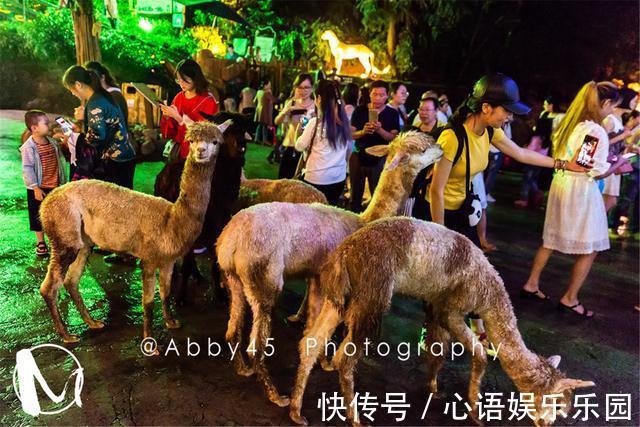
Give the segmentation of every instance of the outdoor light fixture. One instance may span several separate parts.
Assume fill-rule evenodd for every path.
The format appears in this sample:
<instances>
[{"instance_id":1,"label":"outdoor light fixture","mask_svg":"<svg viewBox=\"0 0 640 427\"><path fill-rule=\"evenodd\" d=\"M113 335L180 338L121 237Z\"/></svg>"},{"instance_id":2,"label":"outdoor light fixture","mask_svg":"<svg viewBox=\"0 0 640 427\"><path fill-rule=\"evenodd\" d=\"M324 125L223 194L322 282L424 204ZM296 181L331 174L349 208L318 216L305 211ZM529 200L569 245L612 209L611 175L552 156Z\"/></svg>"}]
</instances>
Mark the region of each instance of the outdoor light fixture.
<instances>
[{"instance_id":1,"label":"outdoor light fixture","mask_svg":"<svg viewBox=\"0 0 640 427\"><path fill-rule=\"evenodd\" d=\"M153 24L147 19L145 18L141 18L138 24L141 29L147 32L151 32L153 28Z\"/></svg>"}]
</instances>

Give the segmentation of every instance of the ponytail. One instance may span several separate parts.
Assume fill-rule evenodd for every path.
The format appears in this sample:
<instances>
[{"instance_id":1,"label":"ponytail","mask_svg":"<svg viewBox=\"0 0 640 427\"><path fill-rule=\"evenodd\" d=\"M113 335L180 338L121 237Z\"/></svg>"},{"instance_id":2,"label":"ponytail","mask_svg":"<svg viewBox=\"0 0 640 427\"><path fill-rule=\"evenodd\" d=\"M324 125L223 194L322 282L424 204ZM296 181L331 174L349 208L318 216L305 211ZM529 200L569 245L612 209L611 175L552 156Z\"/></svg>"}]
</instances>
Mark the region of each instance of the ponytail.
<instances>
[{"instance_id":1,"label":"ponytail","mask_svg":"<svg viewBox=\"0 0 640 427\"><path fill-rule=\"evenodd\" d=\"M94 92L95 92L106 98L108 102L115 106L116 104L112 96L107 90L103 88L98 74L93 70L88 70L81 66L76 65L68 68L64 74L62 81L64 86L68 88L72 87L77 81L92 88Z\"/></svg>"}]
</instances>

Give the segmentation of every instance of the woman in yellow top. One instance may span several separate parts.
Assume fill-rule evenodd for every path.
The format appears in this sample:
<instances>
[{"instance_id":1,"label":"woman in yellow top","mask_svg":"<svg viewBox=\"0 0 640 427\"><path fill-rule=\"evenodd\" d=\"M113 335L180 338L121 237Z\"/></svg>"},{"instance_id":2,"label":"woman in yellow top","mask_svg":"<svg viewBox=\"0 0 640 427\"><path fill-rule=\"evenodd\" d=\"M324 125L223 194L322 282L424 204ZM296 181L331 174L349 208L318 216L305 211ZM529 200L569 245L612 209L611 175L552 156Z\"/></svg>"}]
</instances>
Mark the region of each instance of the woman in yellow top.
<instances>
[{"instance_id":1,"label":"woman in yellow top","mask_svg":"<svg viewBox=\"0 0 640 427\"><path fill-rule=\"evenodd\" d=\"M489 145L492 144L502 152L521 163L550 168L563 169L578 172L586 172L588 170L576 164L574 158L570 161L554 159L521 147L506 136L501 127L516 114L527 114L531 109L520 101L519 90L515 81L507 76L500 73L484 76L476 82L472 92L451 118L451 124L454 129L462 126L467 137L469 150L469 183L474 175L486 169L488 163ZM429 203L430 220L443 225L466 236L480 247L476 227L470 225L468 213L463 205L466 197L466 156L465 147L454 165L455 156L458 150L458 144L465 144L459 141L453 129L444 130L438 139L443 151L443 156L435 165L431 184L426 198ZM481 320L471 313L472 327L482 341L486 336Z\"/></svg>"},{"instance_id":2,"label":"woman in yellow top","mask_svg":"<svg viewBox=\"0 0 640 427\"><path fill-rule=\"evenodd\" d=\"M468 139L470 165L469 166L469 181L476 174L487 168L490 143L507 155L522 163L549 168L560 168L578 172L586 172L586 169L576 164L574 159L570 162L557 160L520 147L506 136L500 127L512 118L513 114L527 114L531 108L520 102L518 87L514 80L502 74L493 74L481 78L474 86L473 91L452 117L451 121L452 127L463 126ZM475 226L470 226L467 213L461 208L466 197L466 155L464 147L454 166L453 162L460 144L453 129L444 130L437 140L444 152L443 157L436 163L431 184L427 196L430 207L430 220L443 225L468 237L478 245L478 238Z\"/></svg>"}]
</instances>

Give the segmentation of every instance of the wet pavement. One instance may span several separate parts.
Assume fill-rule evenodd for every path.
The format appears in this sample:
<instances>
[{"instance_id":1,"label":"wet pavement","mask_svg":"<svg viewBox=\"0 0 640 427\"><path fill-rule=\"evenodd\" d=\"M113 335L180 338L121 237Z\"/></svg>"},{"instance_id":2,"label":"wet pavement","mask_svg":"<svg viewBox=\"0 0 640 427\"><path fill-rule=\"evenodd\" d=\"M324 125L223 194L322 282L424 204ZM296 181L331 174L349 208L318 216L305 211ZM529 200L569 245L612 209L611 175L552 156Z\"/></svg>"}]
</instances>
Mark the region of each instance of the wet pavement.
<instances>
[{"instance_id":1,"label":"wet pavement","mask_svg":"<svg viewBox=\"0 0 640 427\"><path fill-rule=\"evenodd\" d=\"M175 308L183 328L169 332L163 328L158 300L155 315L155 337L163 350L174 340L181 356L144 357L140 350L142 324L140 268L105 264L100 255L92 254L79 288L93 316L107 323L102 331L88 331L64 289L61 293L61 310L71 330L82 338L77 345L68 346L85 370L81 408L74 406L60 414L32 417L24 412L11 384L17 351L42 343L60 343L38 289L46 271L47 261L34 256L35 236L28 229L25 192L20 172L19 138L24 126L20 113L0 112L0 167L3 177L0 187L0 424L5 425L35 424L40 425L269 425L290 424L288 410L269 403L256 379L235 376L224 341L228 307L215 300L207 282L189 284L189 306ZM555 254L542 277L541 287L552 299L552 303L526 302L516 296L527 274L540 240L544 211L515 210L511 205L517 193L517 174L501 174L494 195L499 201L489 208L489 237L500 249L488 256L502 276L512 299L524 340L531 349L543 355L561 354L561 368L571 377L595 381L596 387L582 391L596 394L599 418L558 420L557 425L639 425L639 314L633 308L639 299L638 263L639 249L637 240L613 239L612 249L599 256L581 294L582 302L597 314L591 321L555 311L555 302L562 294L567 281L572 258ZM454 401L455 392L465 397L469 368L468 356L447 362L438 379L446 397L432 401L424 419L420 419L427 399L424 365L415 353L422 316L419 302L396 297L391 311L385 318L381 338L395 349L399 343L411 343L412 356L406 361L398 361L398 352L363 359L356 375L356 390L373 394L384 404L385 393L406 393L409 408L403 425L469 425L469 420L456 421L443 414L446 402ZM297 363L297 344L303 328L287 324L286 316L294 312L303 292L301 281L288 282L275 314L273 326L275 354L268 363L275 382L283 394L290 392ZM311 376L302 411L312 424L324 424L317 403L323 392L330 394L338 390L337 374L315 370ZM66 380L70 362L60 352L34 351L39 369L57 394ZM631 420L605 422L605 394L631 394ZM487 370L483 392L504 392L505 399L515 388L495 361ZM251 145L248 163L249 176L274 177L274 167L266 163L267 148ZM162 165L156 161L137 165L135 189L151 193L154 179ZM375 414L375 425L396 424L394 417L381 408ZM223 346L220 356L206 356L208 340ZM201 346L199 356L187 356L187 338ZM209 277L208 256L199 256L200 269ZM511 420L487 424L515 424ZM335 418L327 424L344 424ZM40 391L43 410L47 402Z\"/></svg>"}]
</instances>

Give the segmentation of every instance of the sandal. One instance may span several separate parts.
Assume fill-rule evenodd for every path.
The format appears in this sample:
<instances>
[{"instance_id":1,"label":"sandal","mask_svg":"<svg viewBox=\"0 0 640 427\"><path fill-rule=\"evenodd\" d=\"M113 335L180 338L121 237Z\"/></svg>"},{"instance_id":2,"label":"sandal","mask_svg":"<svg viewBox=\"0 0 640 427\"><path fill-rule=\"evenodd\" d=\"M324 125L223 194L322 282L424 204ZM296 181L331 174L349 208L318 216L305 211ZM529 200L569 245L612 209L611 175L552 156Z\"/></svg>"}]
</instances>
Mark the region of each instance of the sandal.
<instances>
[{"instance_id":1,"label":"sandal","mask_svg":"<svg viewBox=\"0 0 640 427\"><path fill-rule=\"evenodd\" d=\"M522 288L520 290L520 297L524 299L533 299L535 300L546 301L551 299L548 296L543 294L540 290L532 291L527 291L526 289Z\"/></svg>"},{"instance_id":2,"label":"sandal","mask_svg":"<svg viewBox=\"0 0 640 427\"><path fill-rule=\"evenodd\" d=\"M48 248L45 242L43 241L37 243L36 248L36 255L41 257L48 256L49 254Z\"/></svg>"},{"instance_id":3,"label":"sandal","mask_svg":"<svg viewBox=\"0 0 640 427\"><path fill-rule=\"evenodd\" d=\"M595 314L591 311L586 309L586 307L582 306L583 307L583 311L582 313L576 310L577 307L581 306L580 302L572 306L568 306L562 303L563 302L558 302L557 309L564 312L569 311L581 317L586 318L592 318ZM590 315L588 314L591 313Z\"/></svg>"}]
</instances>

